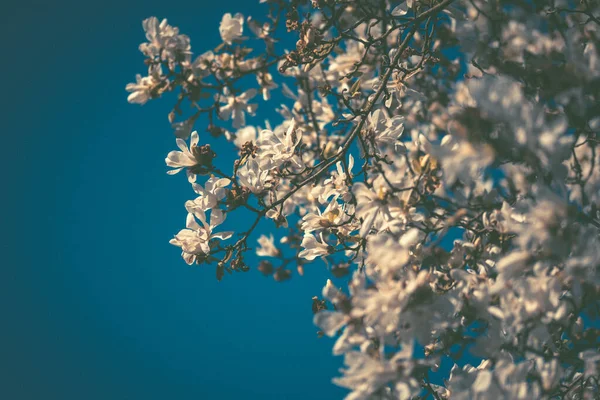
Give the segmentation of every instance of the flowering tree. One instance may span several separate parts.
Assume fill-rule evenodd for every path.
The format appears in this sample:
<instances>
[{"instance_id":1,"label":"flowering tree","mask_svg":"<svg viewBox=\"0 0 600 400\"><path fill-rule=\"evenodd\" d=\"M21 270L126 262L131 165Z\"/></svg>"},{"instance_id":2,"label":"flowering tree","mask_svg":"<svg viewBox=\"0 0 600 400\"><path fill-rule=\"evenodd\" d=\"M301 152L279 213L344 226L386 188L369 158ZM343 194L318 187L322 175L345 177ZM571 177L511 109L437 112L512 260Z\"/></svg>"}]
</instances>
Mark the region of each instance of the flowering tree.
<instances>
[{"instance_id":1,"label":"flowering tree","mask_svg":"<svg viewBox=\"0 0 600 400\"><path fill-rule=\"evenodd\" d=\"M349 276L347 290L326 282L321 298L313 298L314 321L324 335L336 336L333 354L344 354L347 367L333 382L350 390L349 399L470 399L599 398L600 198L600 7L595 0L311 0L261 0L264 14L258 18L224 14L218 30L223 41L213 50L193 56L189 38L154 16L143 23L147 41L140 46L149 72L126 87L130 102L142 104L171 91L177 100L169 116L179 149L166 155L170 175L184 170L197 197L185 203L187 224L172 240L188 264L214 264L218 280L226 273L249 270L243 258L258 238L257 255L266 258L257 269L279 281L291 277L293 264L301 274L304 264L323 260L334 277ZM273 107L272 95L286 98L278 110L281 120L259 127L247 121L263 107ZM234 165L217 165L212 137L224 136L238 152ZM226 216L238 212L255 215L237 234L219 229ZM282 240L252 233L262 219L273 219ZM434 385L431 376L448 361L455 367ZM206 135L193 130L204 120Z\"/></svg>"}]
</instances>

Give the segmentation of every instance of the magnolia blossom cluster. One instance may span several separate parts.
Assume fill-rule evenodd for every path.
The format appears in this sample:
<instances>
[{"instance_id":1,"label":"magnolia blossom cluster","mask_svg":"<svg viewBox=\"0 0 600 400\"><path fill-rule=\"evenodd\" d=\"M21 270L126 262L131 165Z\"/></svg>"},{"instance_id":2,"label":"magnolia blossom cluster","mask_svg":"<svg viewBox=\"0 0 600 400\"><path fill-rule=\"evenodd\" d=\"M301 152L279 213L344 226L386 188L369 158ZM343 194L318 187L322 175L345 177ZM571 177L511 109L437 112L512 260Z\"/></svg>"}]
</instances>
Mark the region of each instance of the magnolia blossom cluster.
<instances>
[{"instance_id":1,"label":"magnolia blossom cluster","mask_svg":"<svg viewBox=\"0 0 600 400\"><path fill-rule=\"evenodd\" d=\"M345 366L332 382L350 390L347 399L591 399L600 397L600 60L600 6L595 1L371 0L262 0L263 19L225 14L218 27L222 43L195 57L188 37L154 16L143 22L148 42L140 45L149 73L126 86L129 102L142 104L167 92L176 93L177 100L169 116L179 150L170 151L165 159L171 175L184 170L196 197L185 203L187 225L171 240L187 263L214 265L219 281L227 273L250 270L243 257L250 250L263 259L256 269L280 282L320 262L332 273L319 296L312 298L318 334L336 337L332 353L344 356ZM232 164L220 164L213 137L224 137L235 150ZM233 234L221 226L229 214L240 213L248 223ZM275 235L257 234L256 228L264 220L271 220ZM263 110L264 126L253 120L259 109Z\"/></svg>"}]
</instances>

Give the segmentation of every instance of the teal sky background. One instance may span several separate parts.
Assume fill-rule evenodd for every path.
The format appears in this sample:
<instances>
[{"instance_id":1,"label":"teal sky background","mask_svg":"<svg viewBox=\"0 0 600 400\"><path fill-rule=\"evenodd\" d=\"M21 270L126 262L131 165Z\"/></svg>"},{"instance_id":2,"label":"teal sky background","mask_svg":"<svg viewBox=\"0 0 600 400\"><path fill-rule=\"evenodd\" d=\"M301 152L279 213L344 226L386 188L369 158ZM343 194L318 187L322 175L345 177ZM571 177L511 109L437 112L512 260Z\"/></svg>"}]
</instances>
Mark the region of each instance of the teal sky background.
<instances>
[{"instance_id":1,"label":"teal sky background","mask_svg":"<svg viewBox=\"0 0 600 400\"><path fill-rule=\"evenodd\" d=\"M343 359L331 356L331 339L318 339L312 322L311 297L319 294L328 274L322 264L306 267L306 275L279 284L255 270L216 281L214 268L188 267L168 240L185 225L184 201L195 197L183 176L168 177L163 159L176 145L166 116L172 104L168 101L153 101L142 107L126 103L125 85L144 71L143 57L137 48L144 39L141 20L152 15L164 18L190 36L196 55L219 44L218 27L223 12L237 12L258 16L262 12L257 1L110 1L98 2L2 2L0 32L2 40L3 140L2 252L0 354L0 399L324 399L341 398L346 392L330 383ZM261 101L258 115L263 118L276 115ZM228 223L248 225L241 217Z\"/></svg>"}]
</instances>

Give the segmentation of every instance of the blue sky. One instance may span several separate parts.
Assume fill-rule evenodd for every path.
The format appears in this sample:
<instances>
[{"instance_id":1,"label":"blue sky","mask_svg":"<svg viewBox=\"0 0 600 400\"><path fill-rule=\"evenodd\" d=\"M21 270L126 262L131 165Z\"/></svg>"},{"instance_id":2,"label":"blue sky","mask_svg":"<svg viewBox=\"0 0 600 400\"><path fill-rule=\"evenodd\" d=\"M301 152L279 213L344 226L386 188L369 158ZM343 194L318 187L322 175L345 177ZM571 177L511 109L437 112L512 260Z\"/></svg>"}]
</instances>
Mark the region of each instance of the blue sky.
<instances>
[{"instance_id":1,"label":"blue sky","mask_svg":"<svg viewBox=\"0 0 600 400\"><path fill-rule=\"evenodd\" d=\"M167 177L164 156L176 146L167 119L170 103L157 101L141 107L127 104L124 86L143 70L143 58L136 48L145 39L140 22L151 14L164 18L190 36L196 53L218 45L218 24L224 11L260 15L258 1L211 1L3 2L1 32L3 43L3 142L4 211L0 220L3 226L2 305L0 399L322 399L341 398L345 392L329 382L343 361L331 355L331 340L317 338L311 311L311 296L319 294L327 274L322 265L308 266L304 277L279 284L255 271L226 277L218 284L213 268L188 268L168 241L185 223L184 201L194 196L183 176Z\"/></svg>"}]
</instances>

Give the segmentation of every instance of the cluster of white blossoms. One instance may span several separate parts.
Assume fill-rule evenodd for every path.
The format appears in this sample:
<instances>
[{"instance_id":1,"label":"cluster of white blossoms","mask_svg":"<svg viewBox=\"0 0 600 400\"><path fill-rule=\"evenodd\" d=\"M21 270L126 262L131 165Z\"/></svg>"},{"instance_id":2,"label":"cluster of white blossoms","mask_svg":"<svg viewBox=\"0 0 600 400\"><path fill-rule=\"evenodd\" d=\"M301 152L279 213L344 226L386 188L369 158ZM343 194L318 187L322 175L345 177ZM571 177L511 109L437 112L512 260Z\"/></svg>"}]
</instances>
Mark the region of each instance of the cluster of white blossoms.
<instances>
[{"instance_id":1,"label":"cluster of white blossoms","mask_svg":"<svg viewBox=\"0 0 600 400\"><path fill-rule=\"evenodd\" d=\"M140 45L149 73L126 86L129 102L142 104L167 92L177 93L177 102L169 116L179 149L166 155L170 175L184 170L197 197L185 203L187 224L171 241L188 264L214 264L219 281L227 273L250 270L243 257L252 248L262 260L257 270L279 281L291 278L293 266L301 276L308 264L321 262L332 273L320 296L313 297L314 322L322 334L336 338L332 353L345 356L345 367L333 382L350 390L347 399L600 399L600 5L590 0L489 1L485 0L310 0L263 1L263 19L225 13L219 27L222 44L194 58L188 37L163 21L151 17L143 23L148 42ZM232 165L218 164L211 137L225 137L237 155ZM240 212L248 222L235 237L221 226L228 214ZM253 126L252 117L266 107L281 118L278 125ZM278 234L258 235L256 226L268 219ZM284 104L268 104L279 89ZM206 135L193 130L203 122Z\"/></svg>"}]
</instances>

